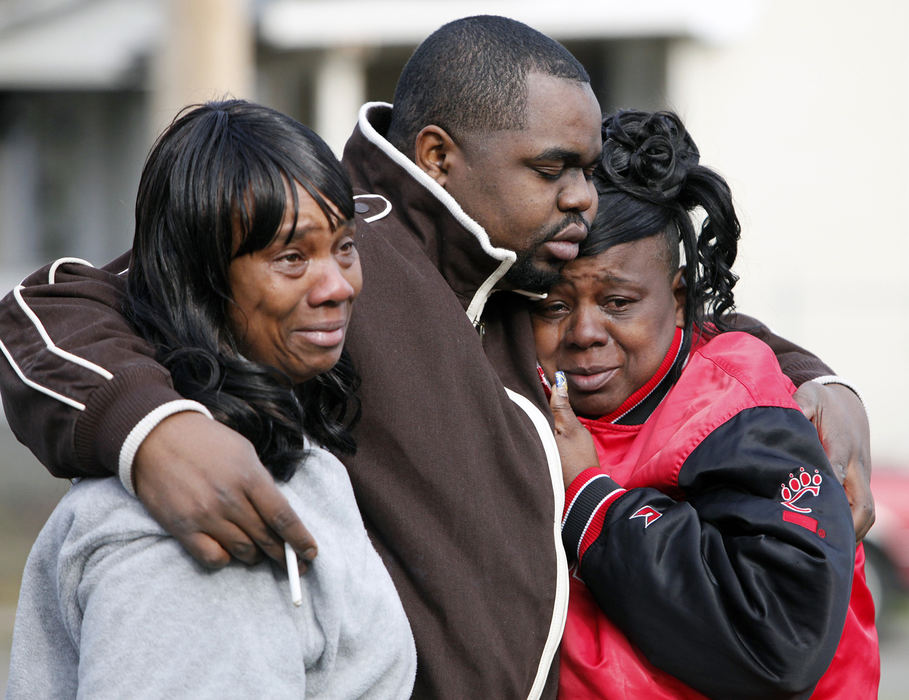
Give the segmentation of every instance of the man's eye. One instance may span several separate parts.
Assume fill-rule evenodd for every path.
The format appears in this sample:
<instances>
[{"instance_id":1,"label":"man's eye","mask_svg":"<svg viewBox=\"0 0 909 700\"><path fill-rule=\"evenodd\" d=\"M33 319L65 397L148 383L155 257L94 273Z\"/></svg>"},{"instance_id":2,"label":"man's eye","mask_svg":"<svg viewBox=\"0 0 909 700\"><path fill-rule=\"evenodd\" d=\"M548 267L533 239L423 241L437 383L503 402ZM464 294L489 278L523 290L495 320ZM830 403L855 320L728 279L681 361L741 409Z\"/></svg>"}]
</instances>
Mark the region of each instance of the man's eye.
<instances>
[{"instance_id":1,"label":"man's eye","mask_svg":"<svg viewBox=\"0 0 909 700\"><path fill-rule=\"evenodd\" d=\"M562 175L565 169L559 168L536 168L537 173L545 179L550 180L558 180Z\"/></svg>"}]
</instances>

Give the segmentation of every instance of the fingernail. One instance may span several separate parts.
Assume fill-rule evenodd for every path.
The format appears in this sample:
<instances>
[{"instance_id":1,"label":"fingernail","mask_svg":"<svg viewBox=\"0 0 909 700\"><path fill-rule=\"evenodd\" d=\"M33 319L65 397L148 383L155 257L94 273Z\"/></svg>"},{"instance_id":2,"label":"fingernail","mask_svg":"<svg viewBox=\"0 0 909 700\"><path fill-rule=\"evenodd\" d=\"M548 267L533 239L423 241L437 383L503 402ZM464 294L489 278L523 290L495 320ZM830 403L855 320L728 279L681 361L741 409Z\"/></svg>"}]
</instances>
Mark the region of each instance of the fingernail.
<instances>
[{"instance_id":1,"label":"fingernail","mask_svg":"<svg viewBox=\"0 0 909 700\"><path fill-rule=\"evenodd\" d=\"M303 552L303 557L305 561L310 562L316 557L317 553L317 548L313 547L310 547Z\"/></svg>"},{"instance_id":2,"label":"fingernail","mask_svg":"<svg viewBox=\"0 0 909 700\"><path fill-rule=\"evenodd\" d=\"M567 392L566 378L563 371L555 371L555 384L557 389L563 393Z\"/></svg>"}]
</instances>

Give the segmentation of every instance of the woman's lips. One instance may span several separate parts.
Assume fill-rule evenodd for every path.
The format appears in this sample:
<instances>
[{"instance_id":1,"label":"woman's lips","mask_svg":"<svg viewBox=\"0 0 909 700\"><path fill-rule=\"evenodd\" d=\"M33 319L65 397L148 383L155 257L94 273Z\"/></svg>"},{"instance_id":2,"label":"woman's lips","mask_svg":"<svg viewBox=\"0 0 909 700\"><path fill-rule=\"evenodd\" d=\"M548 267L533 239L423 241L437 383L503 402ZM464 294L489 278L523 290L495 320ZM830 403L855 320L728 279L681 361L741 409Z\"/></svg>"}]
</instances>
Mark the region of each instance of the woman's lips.
<instances>
[{"instance_id":1,"label":"woman's lips","mask_svg":"<svg viewBox=\"0 0 909 700\"><path fill-rule=\"evenodd\" d=\"M347 322L336 322L338 323L323 324L307 328L295 330L295 333L303 338L311 344L320 347L331 348L341 344L344 340Z\"/></svg>"},{"instance_id":2,"label":"woman's lips","mask_svg":"<svg viewBox=\"0 0 909 700\"><path fill-rule=\"evenodd\" d=\"M590 393L598 391L604 387L618 372L618 368L610 368L612 369L588 372L577 372L565 371L566 377L569 387L585 393Z\"/></svg>"}]
</instances>

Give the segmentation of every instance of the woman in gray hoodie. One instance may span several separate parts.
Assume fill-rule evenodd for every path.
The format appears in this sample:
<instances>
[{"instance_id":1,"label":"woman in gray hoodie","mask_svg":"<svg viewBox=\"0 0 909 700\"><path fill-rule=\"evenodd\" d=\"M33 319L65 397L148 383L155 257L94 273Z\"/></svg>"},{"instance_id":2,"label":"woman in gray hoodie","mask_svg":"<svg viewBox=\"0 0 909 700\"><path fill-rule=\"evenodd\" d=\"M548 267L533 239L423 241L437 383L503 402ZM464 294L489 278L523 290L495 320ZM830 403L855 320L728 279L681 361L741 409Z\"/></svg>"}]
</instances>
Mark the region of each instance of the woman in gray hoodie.
<instances>
[{"instance_id":1,"label":"woman in gray hoodie","mask_svg":"<svg viewBox=\"0 0 909 700\"><path fill-rule=\"evenodd\" d=\"M202 105L181 113L154 145L142 173L136 207L136 232L128 274L121 276L129 298L127 313L187 400L167 404L142 427L137 440L173 413L191 411L233 427L250 442L320 546L298 577L274 563L248 567L235 560L217 572L204 569L150 517L128 488L131 478L82 479L61 501L35 543L23 577L12 648L8 697L260 697L402 698L411 693L416 663L412 634L392 581L367 537L344 466L329 452L350 453L356 448L347 430L359 412L354 392L359 381L343 349L352 304L362 285L350 183L330 149L310 130L274 110L237 100ZM50 268L48 284L66 284L69 263ZM287 559L290 572L297 568L296 556Z\"/></svg>"}]
</instances>

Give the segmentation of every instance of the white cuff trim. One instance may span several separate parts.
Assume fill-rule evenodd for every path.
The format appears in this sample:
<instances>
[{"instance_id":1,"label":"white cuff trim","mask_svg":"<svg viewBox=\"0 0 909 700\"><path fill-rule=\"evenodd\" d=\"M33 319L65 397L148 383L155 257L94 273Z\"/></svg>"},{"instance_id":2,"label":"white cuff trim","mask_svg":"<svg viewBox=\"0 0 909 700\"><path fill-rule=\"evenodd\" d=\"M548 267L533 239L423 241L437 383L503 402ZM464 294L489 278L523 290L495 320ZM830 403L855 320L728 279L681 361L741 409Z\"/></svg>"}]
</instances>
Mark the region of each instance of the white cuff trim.
<instances>
[{"instance_id":1,"label":"white cuff trim","mask_svg":"<svg viewBox=\"0 0 909 700\"><path fill-rule=\"evenodd\" d=\"M835 375L827 375L819 377L810 380L823 385L834 384L839 384L851 390L859 399L863 406L865 405L861 395L853 384Z\"/></svg>"},{"instance_id":2,"label":"white cuff trim","mask_svg":"<svg viewBox=\"0 0 909 700\"><path fill-rule=\"evenodd\" d=\"M145 416L128 434L121 448L119 456L118 473L120 480L124 487L131 495L136 496L132 475L134 458L141 444L151 431L166 418L179 412L190 411L201 413L209 418L213 417L207 408L199 402L183 399L169 402L158 407Z\"/></svg>"}]
</instances>

